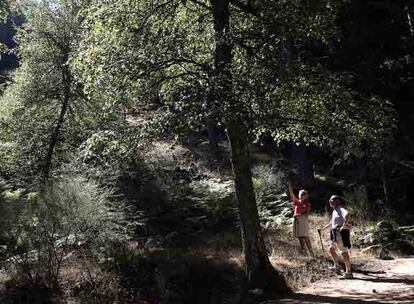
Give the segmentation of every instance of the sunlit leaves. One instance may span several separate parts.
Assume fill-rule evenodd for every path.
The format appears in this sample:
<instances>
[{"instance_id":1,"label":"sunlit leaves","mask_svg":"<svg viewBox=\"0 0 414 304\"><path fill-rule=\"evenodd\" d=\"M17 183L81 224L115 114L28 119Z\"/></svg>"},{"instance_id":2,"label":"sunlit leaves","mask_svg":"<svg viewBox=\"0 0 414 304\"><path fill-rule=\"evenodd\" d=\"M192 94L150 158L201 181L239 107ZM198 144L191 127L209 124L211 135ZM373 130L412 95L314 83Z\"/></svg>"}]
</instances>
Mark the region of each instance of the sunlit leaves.
<instances>
[{"instance_id":1,"label":"sunlit leaves","mask_svg":"<svg viewBox=\"0 0 414 304\"><path fill-rule=\"evenodd\" d=\"M336 12L341 1L318 0L308 1L260 1L252 2L254 14L236 4L232 6L231 29L227 37L233 44L233 59L231 70L233 88L224 100L214 100L213 83L217 84L213 74L214 58L214 39L210 9L191 1L165 0L144 1L138 0L117 0L113 1L96 2L85 11L84 36L81 51L76 60L78 75L84 82L87 94L133 106L155 104L161 114L157 116L158 123L175 133L190 129L196 130L205 126L208 120L225 125L227 118L235 114L233 110L237 108L238 115L242 114L252 136L259 140L263 134L271 134L277 142L290 141L328 148L341 155L359 155L368 149L376 151L391 138L395 124L394 111L388 103L371 96L360 96L350 89L352 77L329 72L311 51L310 45L316 43L322 46L331 39L335 29Z\"/></svg>"},{"instance_id":2,"label":"sunlit leaves","mask_svg":"<svg viewBox=\"0 0 414 304\"><path fill-rule=\"evenodd\" d=\"M64 87L69 84L70 88L69 96L70 100L64 123L61 127L55 148L54 159L57 165L70 159L70 153L78 142L87 136L88 128L95 127L98 121L106 116L102 113L96 114L96 106L78 89L82 86L75 81L73 77L64 77L63 70L70 70L71 61L77 51L77 44L79 40L80 28L79 12L81 0L52 0L33 3L26 15L26 22L19 30L16 37L17 45L17 53L20 58L20 66L12 75L12 82L2 97L0 105L0 112L2 121L1 140L13 148L10 163L2 167L5 168L9 165L14 167L14 174L25 179L34 179L40 171L50 144L52 135L55 130L65 96Z\"/></svg>"}]
</instances>

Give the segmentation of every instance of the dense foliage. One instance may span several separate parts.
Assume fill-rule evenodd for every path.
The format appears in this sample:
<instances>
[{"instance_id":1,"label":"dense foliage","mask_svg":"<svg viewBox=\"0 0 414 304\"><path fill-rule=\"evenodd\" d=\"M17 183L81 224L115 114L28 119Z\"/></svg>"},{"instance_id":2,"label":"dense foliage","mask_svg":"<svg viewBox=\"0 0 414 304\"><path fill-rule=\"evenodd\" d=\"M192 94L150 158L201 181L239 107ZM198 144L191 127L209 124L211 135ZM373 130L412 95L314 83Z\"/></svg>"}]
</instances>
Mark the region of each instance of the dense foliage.
<instances>
[{"instance_id":1,"label":"dense foliage","mask_svg":"<svg viewBox=\"0 0 414 304\"><path fill-rule=\"evenodd\" d=\"M130 226L126 221L127 210L117 207L111 203L111 191L107 189L100 189L98 185L77 176L56 181L53 185L48 186L42 193L32 192L28 193L4 191L2 195L0 207L3 215L1 225L3 231L0 238L5 247L2 258L10 260L18 272L22 269L25 277L33 283L43 283L52 287L58 286L60 281L60 272L64 261L71 256L69 249L83 245L98 259L115 244L115 246L128 239Z\"/></svg>"},{"instance_id":2,"label":"dense foliage","mask_svg":"<svg viewBox=\"0 0 414 304\"><path fill-rule=\"evenodd\" d=\"M243 115L249 118L248 123L253 136L259 139L262 134L271 133L278 143L288 140L331 148L342 155L352 153L359 155L364 147L369 147L376 151L391 138L395 123L392 104L375 96L363 96L351 89L349 76L331 72L314 57L307 45L311 43L321 43L330 39L332 33L335 8L334 3L322 1L311 10L304 4L264 3L255 8L252 15L235 7L231 31L227 34L234 45L234 61L232 68L233 94L242 108ZM174 1L142 3L118 1L110 4L98 3L89 8L86 24L88 29L79 58L80 75L84 79L88 91L108 94L107 98L118 100L112 95L121 93L130 102L141 104L156 101L165 112L165 120L178 131L189 128L197 131L211 121L225 125L230 105L214 100L214 71L214 33L209 19L208 4ZM341 141L341 149L334 149Z\"/></svg>"},{"instance_id":3,"label":"dense foliage","mask_svg":"<svg viewBox=\"0 0 414 304\"><path fill-rule=\"evenodd\" d=\"M411 153L393 147L400 144L413 145L408 130L412 125L404 103L413 97L412 85L413 19L413 8L408 1L383 1L375 5L370 1L315 0L280 1L209 0L45 0L41 1L0 1L1 19L10 15L24 15L24 24L16 29L16 48L0 50L18 55L19 66L11 72L0 101L0 175L10 187L3 192L0 207L9 218L0 218L2 242L7 243L4 258L21 265L30 279L42 278L49 285L58 286L61 267L68 248L75 245L80 253L86 251L117 268L110 245L125 243L133 236L146 251L149 228L167 243L188 226L204 229L208 220L241 226L247 276L251 288L266 288L261 275L272 273L261 232L260 222L286 223L290 210L282 193L287 180L298 172L282 160L291 146L298 159L299 172L303 171L304 163L323 180L339 165L358 187L345 189L344 193L360 216L373 217L379 214L368 214L376 200L382 200L381 207L389 216L393 202L390 192L388 167L393 162L412 170ZM251 151L261 148L270 152L272 163L251 167ZM187 151L175 157L171 140ZM208 151L199 152L199 141L209 140ZM129 229L137 217L145 218L141 226ZM175 221L177 216L182 227L161 227ZM299 180L301 184L317 189L317 185ZM50 265L43 274L42 264ZM137 214L126 213L126 206ZM229 179L223 183L216 175ZM372 19L365 17L374 11ZM233 215L238 208L239 218Z\"/></svg>"}]
</instances>

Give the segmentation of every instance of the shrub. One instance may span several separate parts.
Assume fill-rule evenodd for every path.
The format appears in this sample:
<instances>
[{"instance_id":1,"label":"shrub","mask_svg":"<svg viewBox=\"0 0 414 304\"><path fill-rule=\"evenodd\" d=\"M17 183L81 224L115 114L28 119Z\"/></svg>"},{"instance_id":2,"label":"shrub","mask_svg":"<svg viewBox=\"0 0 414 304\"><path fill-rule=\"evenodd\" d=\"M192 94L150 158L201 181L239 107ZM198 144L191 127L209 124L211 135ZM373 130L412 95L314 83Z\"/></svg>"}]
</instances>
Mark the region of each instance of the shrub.
<instances>
[{"instance_id":1,"label":"shrub","mask_svg":"<svg viewBox=\"0 0 414 304\"><path fill-rule=\"evenodd\" d=\"M70 299L69 303L78 304L102 304L125 303L128 295L126 290L120 286L116 275L112 272L105 271L95 265L90 265L86 262L82 270L78 270L81 272L76 279L76 283L71 285L74 286L67 292L69 293L65 296Z\"/></svg>"},{"instance_id":2,"label":"shrub","mask_svg":"<svg viewBox=\"0 0 414 304\"><path fill-rule=\"evenodd\" d=\"M351 213L354 218L359 220L370 219L374 218L373 210L376 210L368 200L368 196L366 186L361 185L349 191L344 192L344 198L347 204L347 207Z\"/></svg>"},{"instance_id":3,"label":"shrub","mask_svg":"<svg viewBox=\"0 0 414 304\"><path fill-rule=\"evenodd\" d=\"M136 163L140 158L141 143L140 142L139 134L130 134L131 131L121 130L115 131L99 131L92 134L78 148L76 156L67 168L63 168L64 171L68 171L75 170L86 173L90 176L104 182L113 184L114 179L118 177L119 173L137 165Z\"/></svg>"},{"instance_id":4,"label":"shrub","mask_svg":"<svg viewBox=\"0 0 414 304\"><path fill-rule=\"evenodd\" d=\"M14 265L16 270L35 283L41 283L51 287L56 287L59 283L60 270L63 262L70 252L82 245L86 247L96 256L102 256L111 244L125 240L128 236L129 226L125 224L125 209L110 202L111 190L103 189L93 182L80 177L63 178L48 185L42 193L34 193L27 195L21 200L23 204L16 204L18 216L16 222L6 224L10 225L9 229L15 233L13 237L8 236L7 258Z\"/></svg>"},{"instance_id":5,"label":"shrub","mask_svg":"<svg viewBox=\"0 0 414 304\"><path fill-rule=\"evenodd\" d=\"M268 196L272 194L280 194L285 192L286 188L287 180L286 173L279 169L274 166L261 164L256 166L252 169L253 177L253 184L255 188L257 199L260 202Z\"/></svg>"},{"instance_id":6,"label":"shrub","mask_svg":"<svg viewBox=\"0 0 414 304\"><path fill-rule=\"evenodd\" d=\"M145 170L152 180L164 197L165 201L176 203L183 203L183 198L190 194L191 190L189 184L192 180L195 173L194 170L188 169L182 166L179 161L175 160L145 160Z\"/></svg>"},{"instance_id":7,"label":"shrub","mask_svg":"<svg viewBox=\"0 0 414 304\"><path fill-rule=\"evenodd\" d=\"M190 183L191 191L191 195L186 198L196 203L196 205L206 210L213 215L216 220L221 217L225 217L231 214L235 214L237 211L237 201L234 188L234 184L232 181L228 181L212 178L198 181L194 181Z\"/></svg>"},{"instance_id":8,"label":"shrub","mask_svg":"<svg viewBox=\"0 0 414 304\"><path fill-rule=\"evenodd\" d=\"M17 224L24 211L25 207L25 203L22 199L23 193L20 189L16 191L11 190L7 184L3 181L1 181L0 192L0 212L2 216L0 218L0 239L1 249L0 253L1 261L4 262L7 256L7 252L13 248L20 239L18 237L20 228L18 224Z\"/></svg>"},{"instance_id":9,"label":"shrub","mask_svg":"<svg viewBox=\"0 0 414 304\"><path fill-rule=\"evenodd\" d=\"M139 148L138 139L127 134L123 134L122 132L107 131L100 131L92 134L87 140L83 142L78 151L78 160L82 163L94 166L98 166L104 168L121 168L126 165L130 165Z\"/></svg>"}]
</instances>

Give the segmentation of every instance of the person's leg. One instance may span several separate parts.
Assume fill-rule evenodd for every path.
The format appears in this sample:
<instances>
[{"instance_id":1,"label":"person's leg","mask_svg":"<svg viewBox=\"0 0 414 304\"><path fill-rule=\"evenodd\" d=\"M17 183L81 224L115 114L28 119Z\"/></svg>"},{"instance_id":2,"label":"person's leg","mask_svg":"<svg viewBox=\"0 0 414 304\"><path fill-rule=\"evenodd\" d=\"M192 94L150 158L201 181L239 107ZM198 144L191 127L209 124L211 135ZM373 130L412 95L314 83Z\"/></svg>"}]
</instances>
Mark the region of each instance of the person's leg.
<instances>
[{"instance_id":1,"label":"person's leg","mask_svg":"<svg viewBox=\"0 0 414 304\"><path fill-rule=\"evenodd\" d=\"M309 237L306 237L305 240L307 247L312 257L314 257L314 253L313 251L311 242Z\"/></svg>"},{"instance_id":2,"label":"person's leg","mask_svg":"<svg viewBox=\"0 0 414 304\"><path fill-rule=\"evenodd\" d=\"M298 237L300 244L300 249L301 253L306 254L306 252L305 243L306 243L303 237Z\"/></svg>"},{"instance_id":3,"label":"person's leg","mask_svg":"<svg viewBox=\"0 0 414 304\"><path fill-rule=\"evenodd\" d=\"M345 274L341 277L339 278L342 279L351 279L354 277L352 271L351 265L349 252L347 251L343 251L342 254L344 261L346 269L346 270Z\"/></svg>"},{"instance_id":4,"label":"person's leg","mask_svg":"<svg viewBox=\"0 0 414 304\"><path fill-rule=\"evenodd\" d=\"M345 229L341 231L342 246L341 244L340 251L344 260L346 271L344 278L351 278L353 277L352 272L350 257L349 251L351 247L350 238L350 234L349 230Z\"/></svg>"},{"instance_id":5,"label":"person's leg","mask_svg":"<svg viewBox=\"0 0 414 304\"><path fill-rule=\"evenodd\" d=\"M350 239L350 235L349 230L344 230L341 232L343 244L341 250L341 251L344 261L346 268L346 273L350 274L352 272L350 259L349 250L351 247Z\"/></svg>"},{"instance_id":6,"label":"person's leg","mask_svg":"<svg viewBox=\"0 0 414 304\"><path fill-rule=\"evenodd\" d=\"M329 249L330 249L330 253L332 257L334 265L332 268L340 269L339 268L339 258L337 254L337 246L335 242L332 242L332 243Z\"/></svg>"},{"instance_id":7,"label":"person's leg","mask_svg":"<svg viewBox=\"0 0 414 304\"><path fill-rule=\"evenodd\" d=\"M336 230L332 229L331 228L330 234L331 244L329 248L330 253L332 257L334 265L332 265L334 266L329 268L333 269L339 269L339 258L337 254L338 249L337 245L337 241Z\"/></svg>"},{"instance_id":8,"label":"person's leg","mask_svg":"<svg viewBox=\"0 0 414 304\"><path fill-rule=\"evenodd\" d=\"M349 255L348 251L344 251L343 253L342 251L342 255L344 260L346 271L346 273L352 273L351 263L350 259L350 255Z\"/></svg>"}]
</instances>

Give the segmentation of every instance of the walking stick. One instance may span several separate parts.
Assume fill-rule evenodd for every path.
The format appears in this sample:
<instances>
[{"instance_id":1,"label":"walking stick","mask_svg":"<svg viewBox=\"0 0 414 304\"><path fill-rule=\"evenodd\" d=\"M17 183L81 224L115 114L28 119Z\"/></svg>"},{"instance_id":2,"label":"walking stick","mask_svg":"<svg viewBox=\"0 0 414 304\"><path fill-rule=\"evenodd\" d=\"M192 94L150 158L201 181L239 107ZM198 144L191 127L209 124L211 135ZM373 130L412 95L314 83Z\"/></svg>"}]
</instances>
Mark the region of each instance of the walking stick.
<instances>
[{"instance_id":1,"label":"walking stick","mask_svg":"<svg viewBox=\"0 0 414 304\"><path fill-rule=\"evenodd\" d=\"M319 236L321 245L323 252L325 252L323 243L321 234L321 230L318 229Z\"/></svg>"}]
</instances>

